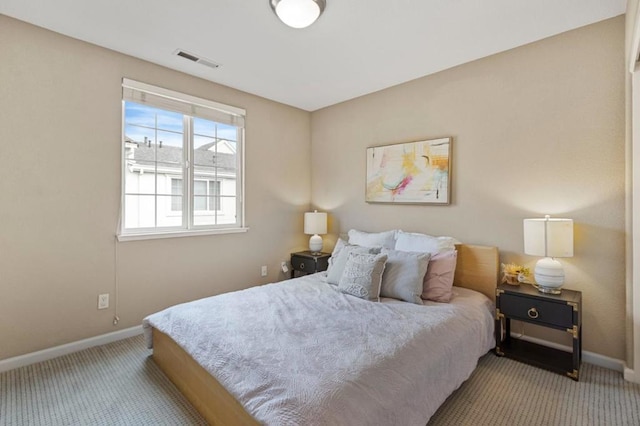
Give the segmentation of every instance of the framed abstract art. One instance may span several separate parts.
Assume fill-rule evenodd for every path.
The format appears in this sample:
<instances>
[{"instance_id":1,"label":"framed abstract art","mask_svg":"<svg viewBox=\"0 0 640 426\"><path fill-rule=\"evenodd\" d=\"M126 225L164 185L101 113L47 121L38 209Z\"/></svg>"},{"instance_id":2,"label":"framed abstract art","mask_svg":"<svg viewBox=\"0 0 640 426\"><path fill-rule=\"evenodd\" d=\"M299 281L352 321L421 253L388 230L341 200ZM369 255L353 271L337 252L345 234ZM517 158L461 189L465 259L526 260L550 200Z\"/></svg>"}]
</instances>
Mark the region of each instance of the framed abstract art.
<instances>
[{"instance_id":1,"label":"framed abstract art","mask_svg":"<svg viewBox=\"0 0 640 426\"><path fill-rule=\"evenodd\" d=\"M452 137L395 144L367 148L366 183L366 202L373 203L427 204L435 204L446 205L450 204L451 180L451 153Z\"/></svg>"}]
</instances>

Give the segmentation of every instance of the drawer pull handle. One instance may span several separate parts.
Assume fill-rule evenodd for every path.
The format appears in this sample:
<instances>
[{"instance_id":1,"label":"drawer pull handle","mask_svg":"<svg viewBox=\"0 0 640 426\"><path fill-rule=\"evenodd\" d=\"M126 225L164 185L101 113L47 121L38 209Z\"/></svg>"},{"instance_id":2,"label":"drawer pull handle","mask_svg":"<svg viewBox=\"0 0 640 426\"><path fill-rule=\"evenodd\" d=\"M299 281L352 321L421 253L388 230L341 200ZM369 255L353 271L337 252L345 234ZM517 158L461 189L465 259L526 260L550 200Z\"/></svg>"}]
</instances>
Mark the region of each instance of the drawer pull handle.
<instances>
[{"instance_id":1,"label":"drawer pull handle","mask_svg":"<svg viewBox=\"0 0 640 426\"><path fill-rule=\"evenodd\" d=\"M304 269L305 267L304 263L302 263L304 262L300 263L300 269Z\"/></svg>"},{"instance_id":2,"label":"drawer pull handle","mask_svg":"<svg viewBox=\"0 0 640 426\"><path fill-rule=\"evenodd\" d=\"M534 308L530 308L527 313L530 318L534 319L538 318L539 314L535 307Z\"/></svg>"}]
</instances>

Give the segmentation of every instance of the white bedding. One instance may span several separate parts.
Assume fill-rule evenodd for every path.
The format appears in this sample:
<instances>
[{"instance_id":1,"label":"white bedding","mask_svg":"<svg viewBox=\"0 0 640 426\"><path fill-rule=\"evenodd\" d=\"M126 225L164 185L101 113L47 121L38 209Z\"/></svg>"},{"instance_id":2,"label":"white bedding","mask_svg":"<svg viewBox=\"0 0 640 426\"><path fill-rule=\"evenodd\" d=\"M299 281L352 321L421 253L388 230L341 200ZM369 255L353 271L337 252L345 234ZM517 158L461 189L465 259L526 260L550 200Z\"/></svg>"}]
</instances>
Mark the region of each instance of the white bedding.
<instances>
[{"instance_id":1,"label":"white bedding","mask_svg":"<svg viewBox=\"0 0 640 426\"><path fill-rule=\"evenodd\" d=\"M424 425L442 403L474 371L478 358L494 347L492 301L479 293L454 286L454 297L449 304L427 302L424 306L386 299L380 303L370 302L338 292L334 286L327 284L323 273L220 295L175 306L145 318L143 324L148 344L151 348L151 326L167 334L220 382L258 422L270 425Z\"/></svg>"}]
</instances>

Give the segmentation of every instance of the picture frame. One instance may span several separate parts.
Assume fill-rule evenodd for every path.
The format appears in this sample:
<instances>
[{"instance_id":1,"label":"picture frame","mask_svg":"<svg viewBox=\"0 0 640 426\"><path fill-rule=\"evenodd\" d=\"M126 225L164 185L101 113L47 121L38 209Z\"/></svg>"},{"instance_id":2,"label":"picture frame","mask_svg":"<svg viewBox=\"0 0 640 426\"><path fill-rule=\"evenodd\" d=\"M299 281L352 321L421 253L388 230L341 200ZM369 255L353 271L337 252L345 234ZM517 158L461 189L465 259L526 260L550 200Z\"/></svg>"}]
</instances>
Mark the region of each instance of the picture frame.
<instances>
[{"instance_id":1,"label":"picture frame","mask_svg":"<svg viewBox=\"0 0 640 426\"><path fill-rule=\"evenodd\" d=\"M446 205L451 204L451 167L452 137L441 138L392 144L367 148L366 182L365 201L371 203L417 204Z\"/></svg>"}]
</instances>

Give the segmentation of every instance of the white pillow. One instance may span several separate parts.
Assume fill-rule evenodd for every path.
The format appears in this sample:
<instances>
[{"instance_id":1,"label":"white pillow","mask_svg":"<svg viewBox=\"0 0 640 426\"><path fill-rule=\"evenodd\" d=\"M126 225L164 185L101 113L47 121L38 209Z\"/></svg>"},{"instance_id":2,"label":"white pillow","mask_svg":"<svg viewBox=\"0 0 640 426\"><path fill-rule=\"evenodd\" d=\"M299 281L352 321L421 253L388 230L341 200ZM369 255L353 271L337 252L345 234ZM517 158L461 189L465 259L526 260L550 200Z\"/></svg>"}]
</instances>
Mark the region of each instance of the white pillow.
<instances>
[{"instance_id":1,"label":"white pillow","mask_svg":"<svg viewBox=\"0 0 640 426\"><path fill-rule=\"evenodd\" d=\"M338 289L342 292L366 300L378 302L379 300L382 277L387 256L383 254L371 254L357 253L352 251L349 255L344 271L339 281Z\"/></svg>"},{"instance_id":2,"label":"white pillow","mask_svg":"<svg viewBox=\"0 0 640 426\"><path fill-rule=\"evenodd\" d=\"M327 282L330 284L338 285L348 260L350 252L365 254L378 254L381 250L378 248L363 247L355 245L345 244L333 260L331 266L327 272Z\"/></svg>"},{"instance_id":3,"label":"white pillow","mask_svg":"<svg viewBox=\"0 0 640 426\"><path fill-rule=\"evenodd\" d=\"M429 253L433 255L444 252L455 250L455 244L460 244L455 238L442 236L443 237L437 237L416 233L406 233L399 230L395 246L395 250L410 252L418 252Z\"/></svg>"},{"instance_id":4,"label":"white pillow","mask_svg":"<svg viewBox=\"0 0 640 426\"><path fill-rule=\"evenodd\" d=\"M398 231L394 230L375 233L371 233L352 229L348 233L349 238L348 243L366 247L383 247L389 249L393 249L396 244L396 235Z\"/></svg>"},{"instance_id":5,"label":"white pillow","mask_svg":"<svg viewBox=\"0 0 640 426\"><path fill-rule=\"evenodd\" d=\"M328 260L328 269L331 269L335 260L338 256L340 252L347 244L342 238L339 238L336 243L332 252L331 256Z\"/></svg>"},{"instance_id":6,"label":"white pillow","mask_svg":"<svg viewBox=\"0 0 640 426\"><path fill-rule=\"evenodd\" d=\"M422 305L423 282L428 268L431 255L427 253L406 252L394 250L382 249L381 254L386 254L388 258L386 264L382 280L382 285L380 295L383 297L388 297Z\"/></svg>"}]
</instances>

